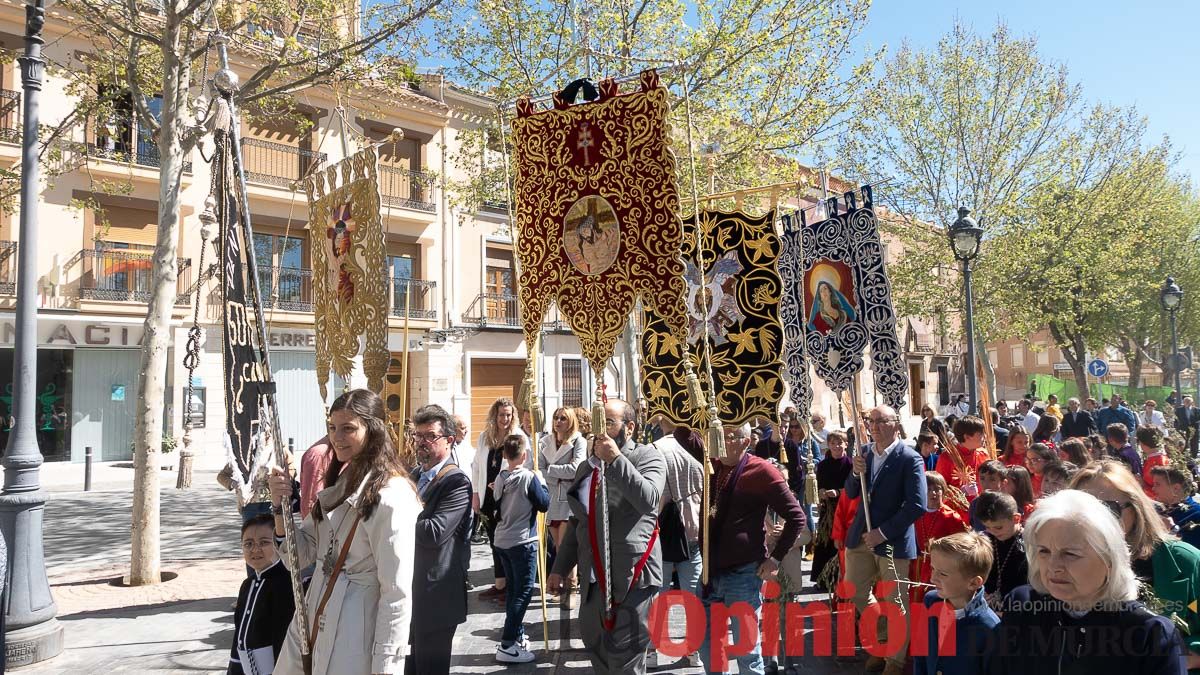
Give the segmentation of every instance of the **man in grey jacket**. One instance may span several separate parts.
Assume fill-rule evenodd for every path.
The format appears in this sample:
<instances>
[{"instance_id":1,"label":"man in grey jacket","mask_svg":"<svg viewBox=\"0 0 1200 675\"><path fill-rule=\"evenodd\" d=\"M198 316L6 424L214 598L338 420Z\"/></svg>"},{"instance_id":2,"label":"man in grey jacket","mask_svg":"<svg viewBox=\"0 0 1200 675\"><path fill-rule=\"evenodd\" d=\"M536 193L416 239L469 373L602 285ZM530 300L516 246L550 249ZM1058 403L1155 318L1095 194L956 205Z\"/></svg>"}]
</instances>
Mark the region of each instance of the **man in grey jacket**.
<instances>
[{"instance_id":1,"label":"man in grey jacket","mask_svg":"<svg viewBox=\"0 0 1200 675\"><path fill-rule=\"evenodd\" d=\"M581 464L567 495L572 515L548 582L551 592L562 587L562 575L573 566L578 565L582 601L580 616L582 638L596 674L645 673L649 642L648 609L662 582L661 552L655 534L659 507L665 486L665 461L657 448L634 443L635 411L627 402L612 399L605 406L605 435L596 435L591 456ZM600 550L592 550L593 535Z\"/></svg>"}]
</instances>

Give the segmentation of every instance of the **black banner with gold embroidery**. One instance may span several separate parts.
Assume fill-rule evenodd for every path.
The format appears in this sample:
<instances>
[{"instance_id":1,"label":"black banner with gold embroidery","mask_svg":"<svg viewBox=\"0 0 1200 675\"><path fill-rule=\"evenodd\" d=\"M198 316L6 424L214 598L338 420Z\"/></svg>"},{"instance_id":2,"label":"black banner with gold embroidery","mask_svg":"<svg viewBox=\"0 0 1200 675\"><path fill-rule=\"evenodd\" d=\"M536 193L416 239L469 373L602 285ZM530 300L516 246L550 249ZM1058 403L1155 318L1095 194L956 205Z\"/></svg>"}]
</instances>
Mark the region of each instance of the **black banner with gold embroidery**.
<instances>
[{"instance_id":1,"label":"black banner with gold embroidery","mask_svg":"<svg viewBox=\"0 0 1200 675\"><path fill-rule=\"evenodd\" d=\"M260 416L262 409L260 395L274 389L273 385L265 386L263 359L255 321L259 315L248 292L247 273L247 252L242 211L234 186L232 160L226 147L229 138L224 136L217 150L223 154L214 163L214 171L218 172L216 192L219 196L217 212L220 229L223 303L222 312L223 324L224 396L226 407L226 430L232 459L244 482L249 481L255 465L257 447L255 439L261 425Z\"/></svg>"},{"instance_id":2,"label":"black banner with gold embroidery","mask_svg":"<svg viewBox=\"0 0 1200 675\"><path fill-rule=\"evenodd\" d=\"M783 394L782 369L783 329L778 315L782 286L776 263L780 253L780 240L774 230L774 210L758 218L737 212L701 211L700 216L701 247L697 247L696 217L684 221L683 254L687 287L685 303L689 323L687 344L680 344L662 320L650 312L644 313L644 329L641 341L642 365L642 391L650 418L659 414L675 423L698 430L708 428L708 411L689 407L684 362L685 351L690 357L706 395L710 396L704 362L711 362L716 408L723 425L739 425L761 416L774 420L777 416L777 404Z\"/></svg>"}]
</instances>

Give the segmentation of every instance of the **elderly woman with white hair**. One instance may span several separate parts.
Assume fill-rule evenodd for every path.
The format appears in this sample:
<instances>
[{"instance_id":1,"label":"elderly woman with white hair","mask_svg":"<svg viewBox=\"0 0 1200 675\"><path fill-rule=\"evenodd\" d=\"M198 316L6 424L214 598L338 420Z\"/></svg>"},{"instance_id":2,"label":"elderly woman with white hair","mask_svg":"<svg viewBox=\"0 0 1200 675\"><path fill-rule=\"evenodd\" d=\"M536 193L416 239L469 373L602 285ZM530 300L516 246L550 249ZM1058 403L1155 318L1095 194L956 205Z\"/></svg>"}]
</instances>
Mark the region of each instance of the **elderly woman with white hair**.
<instances>
[{"instance_id":1,"label":"elderly woman with white hair","mask_svg":"<svg viewBox=\"0 0 1200 675\"><path fill-rule=\"evenodd\" d=\"M1076 490L1064 490L1041 500L1025 526L1024 535L1030 584L1016 588L1004 601L1002 620L988 666L988 674L1055 675L1077 674L1096 675L1182 675L1186 672L1185 647L1172 620L1155 614L1137 601L1138 581L1134 575L1122 525L1103 503L1092 495Z\"/></svg>"},{"instance_id":2,"label":"elderly woman with white hair","mask_svg":"<svg viewBox=\"0 0 1200 675\"><path fill-rule=\"evenodd\" d=\"M1166 613L1174 613L1187 624L1188 664L1193 671L1200 672L1200 614L1196 610L1196 602L1200 597L1200 551L1170 533L1171 524L1158 512L1158 505L1144 493L1141 481L1132 474L1122 461L1103 460L1084 467L1072 480L1071 488L1085 491L1101 500L1120 520L1131 555L1131 566L1135 576L1151 588Z\"/></svg>"}]
</instances>

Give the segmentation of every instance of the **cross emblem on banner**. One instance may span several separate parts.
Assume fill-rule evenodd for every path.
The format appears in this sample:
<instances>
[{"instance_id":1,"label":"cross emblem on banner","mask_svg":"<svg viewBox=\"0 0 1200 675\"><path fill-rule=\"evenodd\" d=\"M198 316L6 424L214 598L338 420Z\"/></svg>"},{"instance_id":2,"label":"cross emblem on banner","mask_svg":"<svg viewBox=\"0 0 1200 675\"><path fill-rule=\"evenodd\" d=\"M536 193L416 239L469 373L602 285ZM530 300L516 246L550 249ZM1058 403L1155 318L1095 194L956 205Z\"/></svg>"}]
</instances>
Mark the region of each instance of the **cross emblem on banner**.
<instances>
[{"instance_id":1,"label":"cross emblem on banner","mask_svg":"<svg viewBox=\"0 0 1200 675\"><path fill-rule=\"evenodd\" d=\"M583 162L584 166L590 166L590 157L589 150L594 144L593 137L590 128L589 123L585 121L581 123L577 143L577 149L582 150L583 154Z\"/></svg>"}]
</instances>

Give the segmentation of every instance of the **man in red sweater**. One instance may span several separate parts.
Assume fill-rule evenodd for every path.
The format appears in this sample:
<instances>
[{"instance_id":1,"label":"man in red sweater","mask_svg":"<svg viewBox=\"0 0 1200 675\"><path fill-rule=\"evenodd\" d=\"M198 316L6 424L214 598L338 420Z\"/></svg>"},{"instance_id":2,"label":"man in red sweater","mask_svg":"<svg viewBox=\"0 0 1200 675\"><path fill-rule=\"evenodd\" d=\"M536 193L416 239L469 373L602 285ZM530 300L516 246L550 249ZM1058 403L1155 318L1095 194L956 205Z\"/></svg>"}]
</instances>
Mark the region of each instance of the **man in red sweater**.
<instances>
[{"instance_id":1,"label":"man in red sweater","mask_svg":"<svg viewBox=\"0 0 1200 675\"><path fill-rule=\"evenodd\" d=\"M768 461L747 452L751 437L750 424L739 427L728 427L724 430L725 454L714 466L712 504L707 520L712 536L710 547L710 579L703 598L706 615L706 630L701 656L707 673L725 672L728 664L724 649L717 649L715 660L711 649L712 629L712 606L719 604L728 609L736 603L748 603L755 613L756 626L761 614L763 581L774 577L783 558L792 547L805 522L805 515L781 473ZM740 672L762 673L764 668L761 652L761 638L756 635L754 647L745 655L736 657ZM766 551L766 529L764 524L768 508L782 520L783 529L772 551ZM716 631L729 644L736 644L740 637L740 621L731 613L733 640L728 642L728 627L718 627Z\"/></svg>"}]
</instances>

